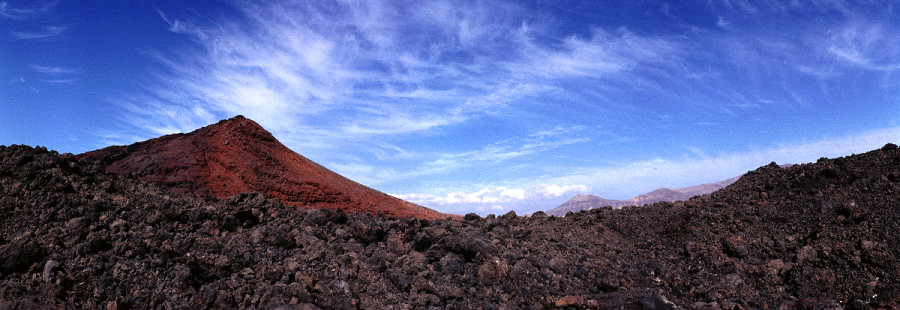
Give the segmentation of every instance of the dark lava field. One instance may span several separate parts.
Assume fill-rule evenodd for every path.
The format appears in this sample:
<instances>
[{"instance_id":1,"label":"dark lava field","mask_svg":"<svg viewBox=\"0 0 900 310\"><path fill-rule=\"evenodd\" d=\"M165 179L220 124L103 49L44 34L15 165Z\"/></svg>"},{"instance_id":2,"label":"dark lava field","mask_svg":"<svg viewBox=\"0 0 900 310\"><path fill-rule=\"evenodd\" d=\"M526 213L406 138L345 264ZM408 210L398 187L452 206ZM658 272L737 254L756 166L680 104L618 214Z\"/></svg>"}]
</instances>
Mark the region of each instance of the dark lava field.
<instances>
[{"instance_id":1,"label":"dark lava field","mask_svg":"<svg viewBox=\"0 0 900 310\"><path fill-rule=\"evenodd\" d=\"M384 218L332 210L303 210L254 193L242 194L223 199L171 193L151 184L103 172L102 167L77 161L73 155L24 146L0 146L0 309L186 309L198 308L317 309L776 309L888 309L900 307L900 152L894 144L872 152L782 168L774 163L749 172L732 185L714 193L684 201L613 210L604 208L556 217L539 213L526 217L514 214L439 220Z\"/></svg>"}]
</instances>

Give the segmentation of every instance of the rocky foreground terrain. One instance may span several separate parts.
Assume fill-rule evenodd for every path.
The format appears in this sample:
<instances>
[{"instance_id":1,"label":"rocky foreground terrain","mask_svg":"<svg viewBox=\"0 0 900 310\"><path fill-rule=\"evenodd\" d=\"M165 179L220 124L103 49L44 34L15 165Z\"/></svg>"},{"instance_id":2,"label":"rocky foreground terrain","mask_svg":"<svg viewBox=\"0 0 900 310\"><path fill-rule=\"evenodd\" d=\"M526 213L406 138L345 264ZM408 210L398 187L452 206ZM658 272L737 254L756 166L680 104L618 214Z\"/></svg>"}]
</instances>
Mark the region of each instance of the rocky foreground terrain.
<instances>
[{"instance_id":1,"label":"rocky foreground terrain","mask_svg":"<svg viewBox=\"0 0 900 310\"><path fill-rule=\"evenodd\" d=\"M173 194L149 183L107 173L97 165L77 161L73 155L22 146L0 146L0 309L31 308L139 309L152 308L403 309L541 309L545 308L710 309L861 309L900 308L900 152L895 144L867 153L784 168L772 164L748 173L734 184L712 194L685 201L619 209L604 208L556 217L538 213L526 218L510 213L499 217L468 215L460 220L393 219L331 210L305 210L254 194L240 194L224 199Z\"/></svg>"}]
</instances>

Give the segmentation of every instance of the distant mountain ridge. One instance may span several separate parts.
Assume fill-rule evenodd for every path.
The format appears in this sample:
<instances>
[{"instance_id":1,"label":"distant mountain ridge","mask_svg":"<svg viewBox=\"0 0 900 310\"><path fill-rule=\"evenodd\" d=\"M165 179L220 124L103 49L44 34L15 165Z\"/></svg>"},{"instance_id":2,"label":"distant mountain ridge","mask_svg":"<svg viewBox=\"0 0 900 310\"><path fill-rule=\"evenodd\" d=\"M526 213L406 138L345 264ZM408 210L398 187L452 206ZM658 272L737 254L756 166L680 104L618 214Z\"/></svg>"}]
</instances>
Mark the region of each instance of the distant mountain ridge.
<instances>
[{"instance_id":1,"label":"distant mountain ridge","mask_svg":"<svg viewBox=\"0 0 900 310\"><path fill-rule=\"evenodd\" d=\"M714 192L731 184L738 180L739 176L716 182L686 187L677 189L661 188L652 191L627 200L615 200L602 198L591 194L578 194L561 205L552 209L545 211L546 214L558 216L563 216L570 211L575 212L609 206L616 208L633 205L637 206L656 203L662 201L673 201L686 200L695 196L707 194Z\"/></svg>"}]
</instances>

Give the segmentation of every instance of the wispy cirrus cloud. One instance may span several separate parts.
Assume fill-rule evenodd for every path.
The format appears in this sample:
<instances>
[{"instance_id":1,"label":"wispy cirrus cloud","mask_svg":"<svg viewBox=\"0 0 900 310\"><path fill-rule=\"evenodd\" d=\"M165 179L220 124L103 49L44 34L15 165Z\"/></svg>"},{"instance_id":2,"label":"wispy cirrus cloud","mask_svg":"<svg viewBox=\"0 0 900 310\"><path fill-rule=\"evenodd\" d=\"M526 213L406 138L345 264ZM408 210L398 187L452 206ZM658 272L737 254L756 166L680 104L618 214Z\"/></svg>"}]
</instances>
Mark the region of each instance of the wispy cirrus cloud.
<instances>
[{"instance_id":1,"label":"wispy cirrus cloud","mask_svg":"<svg viewBox=\"0 0 900 310\"><path fill-rule=\"evenodd\" d=\"M485 146L477 150L441 155L435 160L423 164L421 168L416 170L416 174L427 174L444 173L456 169L487 163L498 163L524 156L545 152L559 147L592 141L589 137L577 136L573 134L583 129L581 127L559 127L548 130L540 131L527 136L505 139Z\"/></svg>"},{"instance_id":2,"label":"wispy cirrus cloud","mask_svg":"<svg viewBox=\"0 0 900 310\"><path fill-rule=\"evenodd\" d=\"M507 163L513 160L547 152L557 148L589 142L591 138L581 135L583 128L579 126L557 127L532 133L524 136L500 140L475 150L460 152L415 152L403 149L390 144L378 143L370 152L384 160L388 157L393 160L399 160L415 163L415 168L407 171L399 171L390 168L373 166L362 159L355 157L344 163L337 162L329 166L346 175L370 185L376 185L388 182L396 182L418 177L451 174L474 167L489 166L501 163Z\"/></svg>"},{"instance_id":3,"label":"wispy cirrus cloud","mask_svg":"<svg viewBox=\"0 0 900 310\"><path fill-rule=\"evenodd\" d=\"M43 39L58 36L64 33L68 28L64 26L47 26L37 31L24 32L14 31L9 32L16 38L22 40L28 40Z\"/></svg>"},{"instance_id":4,"label":"wispy cirrus cloud","mask_svg":"<svg viewBox=\"0 0 900 310\"><path fill-rule=\"evenodd\" d=\"M827 51L833 56L850 64L867 70L884 71L895 71L900 70L900 32L896 28L881 24L875 24L856 22L852 22L836 31L829 36Z\"/></svg>"},{"instance_id":5,"label":"wispy cirrus cloud","mask_svg":"<svg viewBox=\"0 0 900 310\"><path fill-rule=\"evenodd\" d=\"M392 135L416 132L460 122L465 117L457 114L446 115L436 114L414 116L405 111L371 111L373 118L360 120L355 123L346 125L341 128L341 132L351 136L369 136Z\"/></svg>"},{"instance_id":6,"label":"wispy cirrus cloud","mask_svg":"<svg viewBox=\"0 0 900 310\"><path fill-rule=\"evenodd\" d=\"M558 89L552 80L574 76L601 75L630 70L655 58L671 58L676 48L671 42L643 37L622 29L611 31L596 29L589 38L569 37L562 48L535 43L541 26L537 20L524 27L516 6L477 2L463 7L447 0L423 3L383 1L352 3L339 1L329 4L311 3L242 4L240 21L222 21L212 24L201 24L175 17L169 12L158 12L171 31L186 36L198 44L199 50L155 55L170 68L147 91L152 94L166 88L170 107L187 102L200 105L215 115L247 114L273 130L293 134L311 128L323 128L334 133L322 138L307 136L308 141L295 141L301 146L319 147L327 145L335 147L364 138L383 142L398 136L423 133L460 124L484 115L493 115L514 106L519 100L551 93ZM151 116L163 119L169 114L146 111Z\"/></svg>"},{"instance_id":7,"label":"wispy cirrus cloud","mask_svg":"<svg viewBox=\"0 0 900 310\"><path fill-rule=\"evenodd\" d=\"M34 65L30 68L35 71L43 74L56 76L63 75L67 75L77 73L80 71L77 69L61 67L51 66Z\"/></svg>"},{"instance_id":8,"label":"wispy cirrus cloud","mask_svg":"<svg viewBox=\"0 0 900 310\"><path fill-rule=\"evenodd\" d=\"M42 79L41 81L48 83L55 84L65 84L72 83L78 81L77 79Z\"/></svg>"},{"instance_id":9,"label":"wispy cirrus cloud","mask_svg":"<svg viewBox=\"0 0 900 310\"><path fill-rule=\"evenodd\" d=\"M679 46L677 42L669 39L640 36L624 28L609 31L594 27L589 38L583 38L575 36L566 37L560 49L549 49L545 47L531 45L528 49L528 62L520 63L513 67L519 72L537 74L550 78L581 77L605 77L615 73L631 70L640 65L655 65L671 63L678 58L683 49Z\"/></svg>"},{"instance_id":10,"label":"wispy cirrus cloud","mask_svg":"<svg viewBox=\"0 0 900 310\"><path fill-rule=\"evenodd\" d=\"M25 5L19 5L16 3L11 4L9 1L0 1L0 17L19 20L37 17L47 13L54 9L58 3L58 0L50 2L42 1L30 1Z\"/></svg>"}]
</instances>

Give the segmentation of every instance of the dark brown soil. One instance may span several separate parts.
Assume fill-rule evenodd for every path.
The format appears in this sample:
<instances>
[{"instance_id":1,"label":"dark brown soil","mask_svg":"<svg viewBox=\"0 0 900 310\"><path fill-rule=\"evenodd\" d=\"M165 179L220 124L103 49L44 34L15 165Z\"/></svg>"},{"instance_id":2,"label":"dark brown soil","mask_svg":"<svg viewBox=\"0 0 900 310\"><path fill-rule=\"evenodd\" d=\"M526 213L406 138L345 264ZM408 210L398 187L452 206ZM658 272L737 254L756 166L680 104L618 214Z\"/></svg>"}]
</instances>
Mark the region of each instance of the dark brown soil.
<instances>
[{"instance_id":1,"label":"dark brown soil","mask_svg":"<svg viewBox=\"0 0 900 310\"><path fill-rule=\"evenodd\" d=\"M73 155L22 146L0 147L0 308L87 308L120 309L171 308L378 309L518 309L570 308L661 309L686 308L709 309L859 309L900 307L900 151L892 144L878 151L785 168L772 164L748 173L736 183L713 194L685 201L614 210L603 208L561 217L504 215L481 218L473 214L459 220L396 219L327 210L302 210L256 194L239 194L226 199L196 197L172 193L148 183L103 172L102 167L76 161Z\"/></svg>"}]
</instances>

